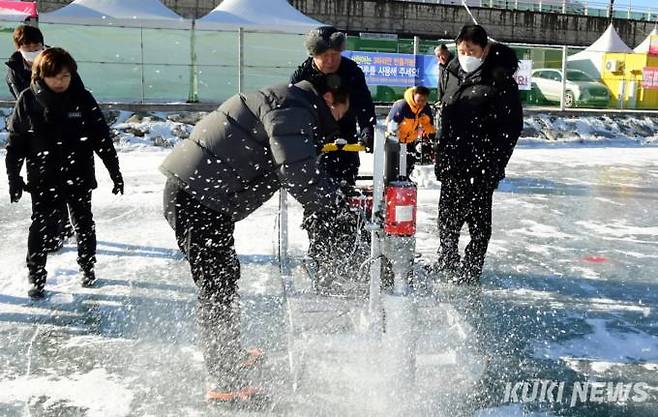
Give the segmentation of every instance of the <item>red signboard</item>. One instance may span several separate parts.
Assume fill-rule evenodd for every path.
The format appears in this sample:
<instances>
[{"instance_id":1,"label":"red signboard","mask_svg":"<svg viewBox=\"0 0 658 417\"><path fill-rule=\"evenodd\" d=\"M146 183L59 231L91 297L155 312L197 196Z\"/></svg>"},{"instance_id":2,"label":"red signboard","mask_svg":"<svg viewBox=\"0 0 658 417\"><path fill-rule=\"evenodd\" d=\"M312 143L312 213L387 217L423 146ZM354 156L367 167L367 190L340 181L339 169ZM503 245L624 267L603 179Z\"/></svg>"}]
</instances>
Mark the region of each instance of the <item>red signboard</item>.
<instances>
[{"instance_id":1,"label":"red signboard","mask_svg":"<svg viewBox=\"0 0 658 417\"><path fill-rule=\"evenodd\" d=\"M10 1L0 0L0 17L4 14L21 15L25 15L25 18L32 17L37 17L37 6L36 2Z\"/></svg>"},{"instance_id":2,"label":"red signboard","mask_svg":"<svg viewBox=\"0 0 658 417\"><path fill-rule=\"evenodd\" d=\"M647 89L658 89L658 67L644 67L643 70L642 88Z\"/></svg>"}]
</instances>

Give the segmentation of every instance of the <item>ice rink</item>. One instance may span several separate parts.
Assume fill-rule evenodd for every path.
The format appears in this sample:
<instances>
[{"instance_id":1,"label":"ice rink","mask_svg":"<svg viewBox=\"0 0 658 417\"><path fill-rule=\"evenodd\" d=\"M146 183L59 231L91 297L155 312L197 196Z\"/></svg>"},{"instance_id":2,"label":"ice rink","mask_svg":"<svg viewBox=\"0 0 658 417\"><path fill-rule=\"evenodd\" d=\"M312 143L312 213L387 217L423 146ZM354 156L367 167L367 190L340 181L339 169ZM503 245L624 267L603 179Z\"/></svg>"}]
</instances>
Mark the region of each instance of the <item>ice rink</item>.
<instances>
[{"instance_id":1,"label":"ice rink","mask_svg":"<svg viewBox=\"0 0 658 417\"><path fill-rule=\"evenodd\" d=\"M300 392L292 393L287 360L288 343L282 287L275 260L275 220L278 204L276 197L236 227L236 245L242 264L243 335L246 345L259 345L268 352L264 377L272 399L259 410L233 411L205 405L204 397L205 369L197 343L194 317L195 291L187 264L178 251L173 234L161 213L164 178L156 169L168 151L151 147L125 147L119 154L127 191L123 197L112 196L109 175L97 164L99 184L93 199L98 241L97 288L84 290L79 284L74 241L48 260L47 300L36 302L28 301L25 258L31 203L27 195L17 204L10 204L6 180L0 181L0 250L0 416L96 416L309 415L392 415L401 410L414 410L410 415L445 416L658 416L658 146L606 147L532 143L518 146L495 196L493 231L481 291L436 287L438 301L460 313L445 328L456 325L469 329L462 342L475 354L459 355L450 339L442 355L434 355L414 396L402 396L395 380L386 381L386 363L364 368L367 375L355 371L353 377L320 367L310 370L314 377ZM569 388L577 381L604 381L647 384L647 397L641 401L579 401L571 407L568 395L559 405L536 401L515 405L504 399L506 383L535 380L564 381ZM439 187L429 167L415 173L420 187L417 247L426 262L433 262L438 244L436 222ZM299 227L302 211L295 204L291 214L291 255L302 256L307 238ZM7 178L3 163L0 178ZM419 373L426 364L418 362Z\"/></svg>"}]
</instances>

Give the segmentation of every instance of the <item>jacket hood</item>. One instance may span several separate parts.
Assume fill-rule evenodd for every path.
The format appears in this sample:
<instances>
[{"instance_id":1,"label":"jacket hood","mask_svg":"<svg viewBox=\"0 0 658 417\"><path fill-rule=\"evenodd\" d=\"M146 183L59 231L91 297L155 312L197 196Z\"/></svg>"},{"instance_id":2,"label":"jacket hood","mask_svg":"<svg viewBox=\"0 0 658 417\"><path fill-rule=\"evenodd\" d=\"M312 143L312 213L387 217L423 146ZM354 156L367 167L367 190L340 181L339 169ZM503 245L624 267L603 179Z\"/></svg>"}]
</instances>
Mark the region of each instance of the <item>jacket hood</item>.
<instances>
[{"instance_id":1,"label":"jacket hood","mask_svg":"<svg viewBox=\"0 0 658 417\"><path fill-rule=\"evenodd\" d=\"M19 51L15 51L6 62L5 64L9 67L15 70L22 69L25 67L24 61L22 55Z\"/></svg>"},{"instance_id":2,"label":"jacket hood","mask_svg":"<svg viewBox=\"0 0 658 417\"><path fill-rule=\"evenodd\" d=\"M43 96L47 95L60 96L64 95L71 96L76 96L85 90L85 86L78 73L76 72L72 74L70 85L68 89L63 93L58 94L49 89L44 81L40 79L31 81L30 87L34 92L36 96Z\"/></svg>"},{"instance_id":3,"label":"jacket hood","mask_svg":"<svg viewBox=\"0 0 658 417\"><path fill-rule=\"evenodd\" d=\"M319 96L319 94L312 82L305 80L304 80L294 84L297 88L298 88L304 91L310 95Z\"/></svg>"},{"instance_id":4,"label":"jacket hood","mask_svg":"<svg viewBox=\"0 0 658 417\"><path fill-rule=\"evenodd\" d=\"M406 102L410 107L413 113L415 114L419 114L422 109L415 102L413 97L414 89L415 88L411 87L406 90L404 94L404 98Z\"/></svg>"},{"instance_id":5,"label":"jacket hood","mask_svg":"<svg viewBox=\"0 0 658 417\"><path fill-rule=\"evenodd\" d=\"M509 47L503 44L495 42L497 43L491 43L489 51L485 59L484 65L491 73L495 77L502 75L507 76L511 76L518 70L519 62L515 52Z\"/></svg>"},{"instance_id":6,"label":"jacket hood","mask_svg":"<svg viewBox=\"0 0 658 417\"><path fill-rule=\"evenodd\" d=\"M317 109L320 120L320 125L321 129L320 133L323 139L323 142L328 143L334 140L338 135L338 125L332 114L330 109L323 98L318 91L316 87L312 82L304 80L293 85L303 91L307 96L310 102L316 104L313 106Z\"/></svg>"}]
</instances>

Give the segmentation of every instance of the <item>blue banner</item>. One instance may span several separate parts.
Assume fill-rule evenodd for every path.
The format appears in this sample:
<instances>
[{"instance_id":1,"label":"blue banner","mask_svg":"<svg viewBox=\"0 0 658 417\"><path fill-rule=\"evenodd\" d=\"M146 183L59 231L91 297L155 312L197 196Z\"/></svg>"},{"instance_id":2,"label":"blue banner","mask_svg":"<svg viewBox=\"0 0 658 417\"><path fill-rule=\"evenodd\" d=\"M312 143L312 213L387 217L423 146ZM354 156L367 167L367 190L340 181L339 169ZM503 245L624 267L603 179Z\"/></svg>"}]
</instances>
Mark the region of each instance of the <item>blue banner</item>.
<instances>
[{"instance_id":1,"label":"blue banner","mask_svg":"<svg viewBox=\"0 0 658 417\"><path fill-rule=\"evenodd\" d=\"M367 84L372 86L379 85L385 86L406 87L421 85L432 88L437 87L437 61L435 57L431 55L422 55L387 53L366 52L356 51L344 51L342 55L353 60L359 65L365 75Z\"/></svg>"}]
</instances>

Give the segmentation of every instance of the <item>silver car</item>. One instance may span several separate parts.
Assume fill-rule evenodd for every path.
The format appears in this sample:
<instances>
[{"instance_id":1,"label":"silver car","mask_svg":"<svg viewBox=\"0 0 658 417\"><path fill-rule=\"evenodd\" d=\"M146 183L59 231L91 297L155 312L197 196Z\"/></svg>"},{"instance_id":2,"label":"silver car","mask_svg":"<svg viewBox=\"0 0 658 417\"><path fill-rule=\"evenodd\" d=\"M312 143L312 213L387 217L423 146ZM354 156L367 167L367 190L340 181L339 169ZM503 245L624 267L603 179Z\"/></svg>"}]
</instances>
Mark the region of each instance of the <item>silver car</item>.
<instances>
[{"instance_id":1,"label":"silver car","mask_svg":"<svg viewBox=\"0 0 658 417\"><path fill-rule=\"evenodd\" d=\"M607 87L602 83L595 80L583 71L568 68L565 89L565 107L572 107L581 105L588 106L596 106L604 107L608 105L610 100L610 93ZM560 102L562 87L562 70L545 68L534 70L532 74L532 91L536 98L550 102Z\"/></svg>"}]
</instances>

